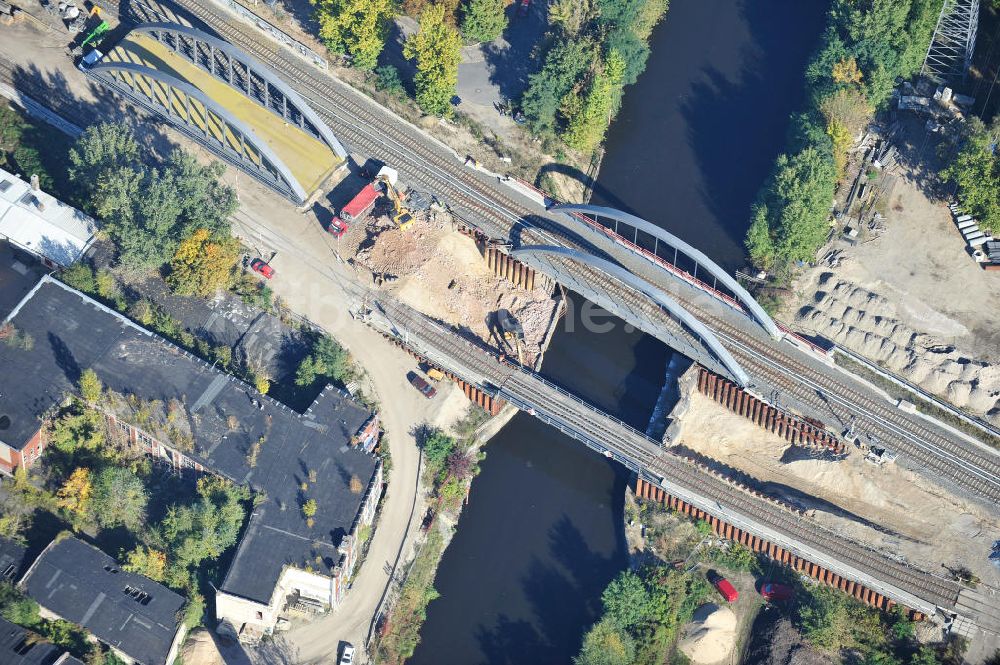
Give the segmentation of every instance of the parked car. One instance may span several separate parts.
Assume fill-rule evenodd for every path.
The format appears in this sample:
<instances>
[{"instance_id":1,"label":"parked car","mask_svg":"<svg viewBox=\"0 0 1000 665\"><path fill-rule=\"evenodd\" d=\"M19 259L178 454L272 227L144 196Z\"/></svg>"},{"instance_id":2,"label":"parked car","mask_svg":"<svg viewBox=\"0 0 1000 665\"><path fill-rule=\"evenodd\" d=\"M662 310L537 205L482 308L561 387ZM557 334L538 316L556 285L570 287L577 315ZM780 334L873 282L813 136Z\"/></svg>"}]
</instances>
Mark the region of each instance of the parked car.
<instances>
[{"instance_id":1,"label":"parked car","mask_svg":"<svg viewBox=\"0 0 1000 665\"><path fill-rule=\"evenodd\" d=\"M346 643L339 661L339 665L353 665L354 661L355 648L350 643Z\"/></svg>"},{"instance_id":2,"label":"parked car","mask_svg":"<svg viewBox=\"0 0 1000 665\"><path fill-rule=\"evenodd\" d=\"M410 372L407 376L409 382L428 399L433 398L436 394L436 389L420 376L414 372Z\"/></svg>"},{"instance_id":3,"label":"parked car","mask_svg":"<svg viewBox=\"0 0 1000 665\"><path fill-rule=\"evenodd\" d=\"M729 603L737 602L739 594L733 585L724 577L713 571L709 571L707 577L710 582Z\"/></svg>"},{"instance_id":4,"label":"parked car","mask_svg":"<svg viewBox=\"0 0 1000 665\"><path fill-rule=\"evenodd\" d=\"M517 12L519 17L524 17L528 15L530 8L531 4L531 0L521 0Z\"/></svg>"},{"instance_id":5,"label":"parked car","mask_svg":"<svg viewBox=\"0 0 1000 665\"><path fill-rule=\"evenodd\" d=\"M794 592L792 588L786 585L768 582L761 585L760 592L761 596L768 602L779 602L789 600L794 596Z\"/></svg>"},{"instance_id":6,"label":"parked car","mask_svg":"<svg viewBox=\"0 0 1000 665\"><path fill-rule=\"evenodd\" d=\"M271 279L275 273L274 269L267 263L261 259L257 258L250 262L250 267L252 270L260 274L267 279Z\"/></svg>"}]
</instances>

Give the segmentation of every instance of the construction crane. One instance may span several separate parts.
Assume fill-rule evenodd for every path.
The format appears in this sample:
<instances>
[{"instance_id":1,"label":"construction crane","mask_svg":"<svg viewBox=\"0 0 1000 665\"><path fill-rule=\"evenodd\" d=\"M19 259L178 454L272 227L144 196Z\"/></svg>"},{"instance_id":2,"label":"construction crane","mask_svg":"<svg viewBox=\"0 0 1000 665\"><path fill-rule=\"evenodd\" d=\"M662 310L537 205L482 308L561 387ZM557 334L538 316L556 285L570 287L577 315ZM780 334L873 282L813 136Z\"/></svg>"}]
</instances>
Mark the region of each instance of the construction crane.
<instances>
[{"instance_id":1,"label":"construction crane","mask_svg":"<svg viewBox=\"0 0 1000 665\"><path fill-rule=\"evenodd\" d=\"M98 6L94 5L88 16L87 23L94 26L88 30L87 24L83 28L88 31L86 35L79 45L73 49L73 54L77 56L82 55L85 48L88 44L92 44L96 48L105 34L110 31L111 27L107 21L101 18L101 10ZM97 20L96 25L90 20L95 17Z\"/></svg>"},{"instance_id":2,"label":"construction crane","mask_svg":"<svg viewBox=\"0 0 1000 665\"><path fill-rule=\"evenodd\" d=\"M376 176L376 180L382 183L387 197L392 201L394 208L393 220L399 228L404 230L408 228L412 225L414 218L410 211L406 208L402 196L395 186L398 178L398 173L396 170L383 166Z\"/></svg>"}]
</instances>

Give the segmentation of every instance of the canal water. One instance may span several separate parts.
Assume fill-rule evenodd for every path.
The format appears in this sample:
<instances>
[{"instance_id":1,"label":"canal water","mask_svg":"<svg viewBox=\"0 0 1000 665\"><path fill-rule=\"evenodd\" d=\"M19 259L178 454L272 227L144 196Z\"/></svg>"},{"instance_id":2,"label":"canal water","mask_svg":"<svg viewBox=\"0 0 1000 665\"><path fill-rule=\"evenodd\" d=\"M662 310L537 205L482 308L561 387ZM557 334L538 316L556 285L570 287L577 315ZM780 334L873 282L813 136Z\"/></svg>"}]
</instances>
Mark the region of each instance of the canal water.
<instances>
[{"instance_id":1,"label":"canal water","mask_svg":"<svg viewBox=\"0 0 1000 665\"><path fill-rule=\"evenodd\" d=\"M621 112L612 127L593 202L631 211L682 237L731 270L744 262L742 243L752 200L784 142L788 115L803 104L803 69L822 29L825 2L806 0L672 0L667 17L653 34L649 64L641 80L628 90ZM526 414L519 414L486 446L486 458L434 583L441 597L431 603L412 665L569 663L578 650L582 635L600 614L600 591L627 563L621 510L627 478L625 470ZM671 351L656 340L624 325L581 299L572 295L570 312L556 333L543 365L547 377L644 431L660 390Z\"/></svg>"}]
</instances>

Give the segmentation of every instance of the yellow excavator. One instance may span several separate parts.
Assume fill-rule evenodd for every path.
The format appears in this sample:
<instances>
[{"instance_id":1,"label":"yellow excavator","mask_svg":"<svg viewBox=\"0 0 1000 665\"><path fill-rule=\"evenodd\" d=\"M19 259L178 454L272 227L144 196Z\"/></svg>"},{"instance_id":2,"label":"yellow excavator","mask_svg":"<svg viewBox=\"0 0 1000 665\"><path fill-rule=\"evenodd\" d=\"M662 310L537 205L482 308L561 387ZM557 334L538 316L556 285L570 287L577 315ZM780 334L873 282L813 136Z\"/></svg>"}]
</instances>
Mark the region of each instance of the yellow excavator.
<instances>
[{"instance_id":1,"label":"yellow excavator","mask_svg":"<svg viewBox=\"0 0 1000 665\"><path fill-rule=\"evenodd\" d=\"M499 309L496 314L496 318L506 344L511 347L516 352L518 363L523 365L524 361L524 343L525 339L523 327L517 319L506 309Z\"/></svg>"},{"instance_id":2,"label":"yellow excavator","mask_svg":"<svg viewBox=\"0 0 1000 665\"><path fill-rule=\"evenodd\" d=\"M376 180L380 181L383 185L386 196L392 201L394 208L393 220L400 229L406 230L412 225L414 218L412 214L405 206L403 197L396 187L396 183L398 178L398 172L388 167L382 167L376 176Z\"/></svg>"}]
</instances>

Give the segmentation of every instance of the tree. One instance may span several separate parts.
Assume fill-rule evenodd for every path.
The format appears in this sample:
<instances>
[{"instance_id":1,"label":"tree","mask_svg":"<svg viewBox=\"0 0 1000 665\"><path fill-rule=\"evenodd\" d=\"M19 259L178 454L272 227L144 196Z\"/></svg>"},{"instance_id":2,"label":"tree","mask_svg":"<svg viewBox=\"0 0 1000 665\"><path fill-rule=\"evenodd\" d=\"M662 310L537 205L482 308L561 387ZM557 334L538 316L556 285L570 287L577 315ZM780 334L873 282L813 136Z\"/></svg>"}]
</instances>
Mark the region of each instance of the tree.
<instances>
[{"instance_id":1,"label":"tree","mask_svg":"<svg viewBox=\"0 0 1000 665\"><path fill-rule=\"evenodd\" d=\"M505 0L468 0L462 9L462 21L461 28L463 36L475 42L491 42L500 37L507 25L505 10L506 4Z\"/></svg>"},{"instance_id":2,"label":"tree","mask_svg":"<svg viewBox=\"0 0 1000 665\"><path fill-rule=\"evenodd\" d=\"M71 181L85 197L109 187L108 179L112 173L126 166L137 164L140 158L140 149L132 128L124 123L105 122L87 127L70 151L68 173Z\"/></svg>"},{"instance_id":3,"label":"tree","mask_svg":"<svg viewBox=\"0 0 1000 665\"><path fill-rule=\"evenodd\" d=\"M594 59L596 48L591 38L581 37L577 39L557 42L545 54L544 63L540 69L529 77L529 85L521 99L521 107L526 117L529 128L536 134L554 134L558 128L558 115L560 107L568 95L589 70Z\"/></svg>"},{"instance_id":4,"label":"tree","mask_svg":"<svg viewBox=\"0 0 1000 665\"><path fill-rule=\"evenodd\" d=\"M861 91L855 87L841 87L820 102L819 109L827 122L827 131L832 139L835 163L838 174L843 173L846 163L846 153L857 136L870 121L873 111Z\"/></svg>"},{"instance_id":5,"label":"tree","mask_svg":"<svg viewBox=\"0 0 1000 665\"><path fill-rule=\"evenodd\" d=\"M577 37L598 13L593 0L555 0L549 4L549 20L552 25L560 27L568 38Z\"/></svg>"},{"instance_id":6,"label":"tree","mask_svg":"<svg viewBox=\"0 0 1000 665\"><path fill-rule=\"evenodd\" d=\"M165 578L167 562L165 553L147 546L139 545L126 554L126 560L122 567L125 571L143 575L157 582L162 582Z\"/></svg>"},{"instance_id":7,"label":"tree","mask_svg":"<svg viewBox=\"0 0 1000 665\"><path fill-rule=\"evenodd\" d=\"M178 244L199 228L206 228L213 234L225 236L229 233L228 219L237 207L235 191L218 181L225 169L219 162L201 165L194 156L180 149L173 150L160 168L149 168L130 129L123 124L106 123L87 129L70 153L71 177L84 193L87 208L104 221L104 227L118 248L120 261L127 267L142 269L162 265L173 255Z\"/></svg>"},{"instance_id":8,"label":"tree","mask_svg":"<svg viewBox=\"0 0 1000 665\"><path fill-rule=\"evenodd\" d=\"M311 518L315 516L318 508L317 503L315 499L307 499L303 504L301 509L303 514L307 518Z\"/></svg>"},{"instance_id":9,"label":"tree","mask_svg":"<svg viewBox=\"0 0 1000 665\"><path fill-rule=\"evenodd\" d=\"M777 262L810 261L827 235L827 221L832 202L836 178L835 166L829 152L825 155L814 147L808 147L797 153L779 156L776 166L753 210L755 221L755 241L762 242L762 222L756 218L766 219L774 242L774 257Z\"/></svg>"},{"instance_id":10,"label":"tree","mask_svg":"<svg viewBox=\"0 0 1000 665\"><path fill-rule=\"evenodd\" d=\"M82 399L89 404L93 404L99 401L103 392L103 386L94 369L87 368L82 371L78 384L78 386Z\"/></svg>"},{"instance_id":11,"label":"tree","mask_svg":"<svg viewBox=\"0 0 1000 665\"><path fill-rule=\"evenodd\" d=\"M426 436L423 443L423 452L428 466L435 474L442 470L449 455L455 448L457 443L455 439L438 430L435 430Z\"/></svg>"},{"instance_id":12,"label":"tree","mask_svg":"<svg viewBox=\"0 0 1000 665\"><path fill-rule=\"evenodd\" d=\"M373 70L384 47L388 20L393 16L393 3L389 0L311 0L316 7L315 16L320 28L319 35L329 50L337 53L350 55L354 67L365 70Z\"/></svg>"},{"instance_id":13,"label":"tree","mask_svg":"<svg viewBox=\"0 0 1000 665\"><path fill-rule=\"evenodd\" d=\"M94 276L94 272L90 266L81 261L74 263L64 270L61 275L61 280L73 288L86 293L95 293L96 287Z\"/></svg>"},{"instance_id":14,"label":"tree","mask_svg":"<svg viewBox=\"0 0 1000 665\"><path fill-rule=\"evenodd\" d=\"M92 508L98 522L104 528L123 526L131 530L136 530L144 523L148 494L142 481L133 471L120 467L109 467L99 472L93 489Z\"/></svg>"},{"instance_id":15,"label":"tree","mask_svg":"<svg viewBox=\"0 0 1000 665\"><path fill-rule=\"evenodd\" d=\"M841 84L858 84L862 82L863 76L858 67L856 59L852 57L846 57L833 64L831 75L834 82Z\"/></svg>"},{"instance_id":16,"label":"tree","mask_svg":"<svg viewBox=\"0 0 1000 665\"><path fill-rule=\"evenodd\" d=\"M967 121L958 153L952 162L941 174L942 178L954 181L958 186L958 197L966 211L976 217L981 228L993 233L1000 233L1000 156L994 146L1000 136L1000 119L995 119L989 128L975 117Z\"/></svg>"},{"instance_id":17,"label":"tree","mask_svg":"<svg viewBox=\"0 0 1000 665\"><path fill-rule=\"evenodd\" d=\"M563 138L567 145L579 150L592 151L602 141L609 122L620 102L622 81L625 63L618 51L612 49L602 70L592 76L589 88L585 96L578 104L570 102L569 106L578 108L577 112L568 114L568 122Z\"/></svg>"},{"instance_id":18,"label":"tree","mask_svg":"<svg viewBox=\"0 0 1000 665\"><path fill-rule=\"evenodd\" d=\"M827 588L816 588L806 602L799 607L799 621L804 637L815 646L837 651L851 643L851 618L845 598L840 594Z\"/></svg>"},{"instance_id":19,"label":"tree","mask_svg":"<svg viewBox=\"0 0 1000 665\"><path fill-rule=\"evenodd\" d=\"M403 51L405 58L416 60L416 73L414 79L417 102L426 113L439 116L451 116L451 99L454 95L458 77L458 68L461 58L460 51L462 40L457 30L445 21L445 7L438 5L430 5L424 9L420 16L420 26L418 32L406 40Z\"/></svg>"},{"instance_id":20,"label":"tree","mask_svg":"<svg viewBox=\"0 0 1000 665\"><path fill-rule=\"evenodd\" d=\"M768 219L768 210L766 204L761 203L754 208L752 221L747 233L745 244L752 260L755 265L765 270L769 270L773 266L776 256L776 250Z\"/></svg>"},{"instance_id":21,"label":"tree","mask_svg":"<svg viewBox=\"0 0 1000 665\"><path fill-rule=\"evenodd\" d=\"M206 559L215 560L236 542L245 517L243 502L249 498L249 491L218 477L204 477L198 480L197 490L199 498L193 503L185 505L176 504L169 507L163 521L155 528L158 540L167 556L168 564L164 579L167 584L175 588L189 588L193 570Z\"/></svg>"},{"instance_id":22,"label":"tree","mask_svg":"<svg viewBox=\"0 0 1000 665\"><path fill-rule=\"evenodd\" d=\"M624 630L629 631L649 620L651 599L647 588L641 577L630 571L625 571L612 581L602 594L602 601L604 608L604 617L608 619Z\"/></svg>"},{"instance_id":23,"label":"tree","mask_svg":"<svg viewBox=\"0 0 1000 665\"><path fill-rule=\"evenodd\" d=\"M49 441L52 446L65 453L73 453L79 449L96 450L105 443L105 422L103 418L97 411L85 408L80 403L73 403L51 421L49 429Z\"/></svg>"},{"instance_id":24,"label":"tree","mask_svg":"<svg viewBox=\"0 0 1000 665\"><path fill-rule=\"evenodd\" d=\"M68 511L76 516L85 516L90 508L90 501L93 490L90 469L80 467L74 470L56 493L56 506Z\"/></svg>"},{"instance_id":25,"label":"tree","mask_svg":"<svg viewBox=\"0 0 1000 665\"><path fill-rule=\"evenodd\" d=\"M352 379L355 371L350 354L332 338L324 335L315 338L310 355L301 361L296 373L296 386L313 386L318 380L331 381L344 385Z\"/></svg>"},{"instance_id":26,"label":"tree","mask_svg":"<svg viewBox=\"0 0 1000 665\"><path fill-rule=\"evenodd\" d=\"M940 662L934 649L930 647L924 646L914 653L910 661L910 665L939 665Z\"/></svg>"},{"instance_id":27,"label":"tree","mask_svg":"<svg viewBox=\"0 0 1000 665\"><path fill-rule=\"evenodd\" d=\"M196 295L206 297L225 287L229 281L239 257L239 245L232 237L219 240L213 239L207 229L197 229L191 236L181 242L170 264L170 272L165 281L180 295Z\"/></svg>"},{"instance_id":28,"label":"tree","mask_svg":"<svg viewBox=\"0 0 1000 665\"><path fill-rule=\"evenodd\" d=\"M635 657L635 645L633 639L620 627L607 618L598 623L585 635L580 653L574 659L575 665L631 665Z\"/></svg>"}]
</instances>

